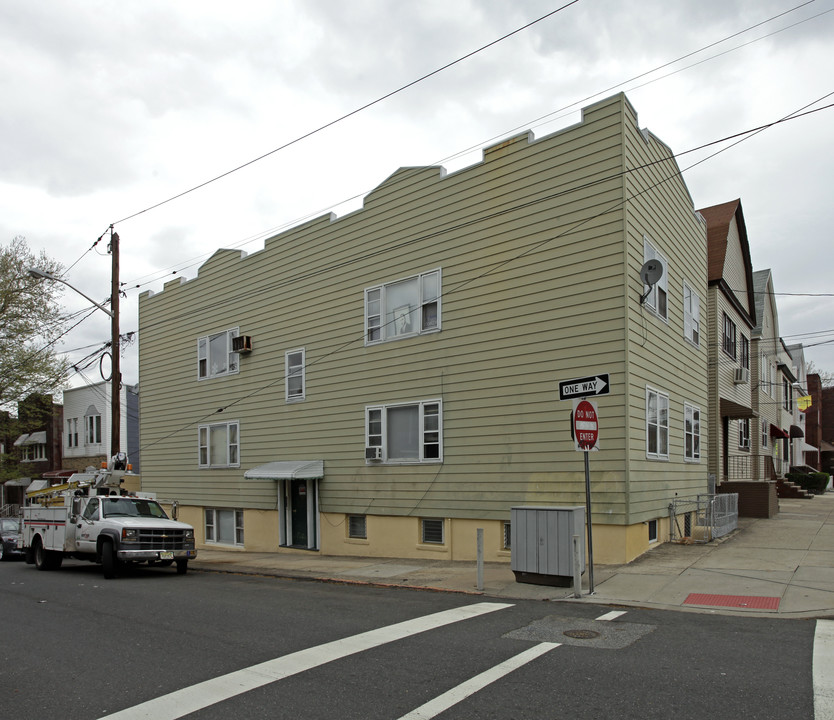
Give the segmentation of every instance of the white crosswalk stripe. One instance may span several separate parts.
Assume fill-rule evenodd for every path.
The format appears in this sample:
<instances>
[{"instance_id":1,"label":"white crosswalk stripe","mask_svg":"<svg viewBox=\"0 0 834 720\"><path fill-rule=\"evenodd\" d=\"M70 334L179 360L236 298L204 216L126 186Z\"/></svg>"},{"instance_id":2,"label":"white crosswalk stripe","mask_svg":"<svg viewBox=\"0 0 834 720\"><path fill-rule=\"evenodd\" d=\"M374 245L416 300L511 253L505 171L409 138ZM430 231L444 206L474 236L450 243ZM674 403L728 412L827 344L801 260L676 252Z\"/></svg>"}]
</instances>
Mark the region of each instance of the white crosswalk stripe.
<instances>
[{"instance_id":1,"label":"white crosswalk stripe","mask_svg":"<svg viewBox=\"0 0 834 720\"><path fill-rule=\"evenodd\" d=\"M341 658L447 625L509 607L513 604L484 602L439 612L356 635L297 652L188 687L107 716L100 720L173 720L235 696Z\"/></svg>"},{"instance_id":2,"label":"white crosswalk stripe","mask_svg":"<svg viewBox=\"0 0 834 720\"><path fill-rule=\"evenodd\" d=\"M437 715L516 669L537 658L555 648L560 647L561 643L541 643L519 654L455 687L404 716L399 720L429 720ZM599 621L612 621L626 614L626 611L611 611L595 619Z\"/></svg>"},{"instance_id":3,"label":"white crosswalk stripe","mask_svg":"<svg viewBox=\"0 0 834 720\"><path fill-rule=\"evenodd\" d=\"M813 651L812 665L814 700L814 714L815 720L834 720L834 684L831 673L831 668L834 661L834 621L828 620L818 620L816 624Z\"/></svg>"},{"instance_id":4,"label":"white crosswalk stripe","mask_svg":"<svg viewBox=\"0 0 834 720\"><path fill-rule=\"evenodd\" d=\"M429 720L449 708L513 671L555 648L559 647L560 643L541 643L499 664L459 685L400 718L400 720Z\"/></svg>"}]
</instances>

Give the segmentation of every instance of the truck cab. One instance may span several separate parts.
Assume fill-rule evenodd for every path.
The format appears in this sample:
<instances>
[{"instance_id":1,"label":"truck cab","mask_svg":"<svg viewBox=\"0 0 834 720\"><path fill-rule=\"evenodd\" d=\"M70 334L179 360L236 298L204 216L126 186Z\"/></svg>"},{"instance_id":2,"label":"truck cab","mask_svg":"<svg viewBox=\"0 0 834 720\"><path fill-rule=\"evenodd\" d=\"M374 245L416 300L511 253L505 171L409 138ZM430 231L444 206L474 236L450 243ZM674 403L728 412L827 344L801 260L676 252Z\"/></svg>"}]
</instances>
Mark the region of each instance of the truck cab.
<instances>
[{"instance_id":1,"label":"truck cab","mask_svg":"<svg viewBox=\"0 0 834 720\"><path fill-rule=\"evenodd\" d=\"M67 537L66 550L77 556L96 556L102 564L105 576L115 572L119 563L146 562L152 564L169 565L176 563L178 573L186 573L188 560L196 556L193 527L170 519L163 508L153 499L133 496L109 495L110 496L74 497L72 511L68 536L74 535L74 543Z\"/></svg>"}]
</instances>

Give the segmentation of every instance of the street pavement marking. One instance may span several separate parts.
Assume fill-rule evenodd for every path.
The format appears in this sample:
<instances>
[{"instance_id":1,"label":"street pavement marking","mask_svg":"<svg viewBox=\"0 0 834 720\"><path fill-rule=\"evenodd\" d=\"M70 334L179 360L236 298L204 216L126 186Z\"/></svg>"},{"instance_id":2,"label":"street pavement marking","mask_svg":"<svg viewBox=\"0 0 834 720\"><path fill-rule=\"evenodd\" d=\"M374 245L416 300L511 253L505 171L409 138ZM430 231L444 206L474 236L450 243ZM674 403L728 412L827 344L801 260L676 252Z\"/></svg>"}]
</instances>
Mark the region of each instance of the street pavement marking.
<instances>
[{"instance_id":1,"label":"street pavement marking","mask_svg":"<svg viewBox=\"0 0 834 720\"><path fill-rule=\"evenodd\" d=\"M457 686L401 717L400 720L429 720L506 675L551 650L557 648L561 644L545 642L537 645L505 661Z\"/></svg>"},{"instance_id":2,"label":"street pavement marking","mask_svg":"<svg viewBox=\"0 0 834 720\"><path fill-rule=\"evenodd\" d=\"M612 611L597 618L597 621L611 621L625 614L628 611Z\"/></svg>"},{"instance_id":3,"label":"street pavement marking","mask_svg":"<svg viewBox=\"0 0 834 720\"><path fill-rule=\"evenodd\" d=\"M834 621L828 620L817 620L816 625L813 649L812 667L814 698L814 720L834 720L834 685L831 674L831 668L834 661Z\"/></svg>"},{"instance_id":4,"label":"street pavement marking","mask_svg":"<svg viewBox=\"0 0 834 720\"><path fill-rule=\"evenodd\" d=\"M510 607L509 603L479 603L431 614L300 651L193 685L104 717L99 720L174 720L235 696L344 657L460 621Z\"/></svg>"}]
</instances>

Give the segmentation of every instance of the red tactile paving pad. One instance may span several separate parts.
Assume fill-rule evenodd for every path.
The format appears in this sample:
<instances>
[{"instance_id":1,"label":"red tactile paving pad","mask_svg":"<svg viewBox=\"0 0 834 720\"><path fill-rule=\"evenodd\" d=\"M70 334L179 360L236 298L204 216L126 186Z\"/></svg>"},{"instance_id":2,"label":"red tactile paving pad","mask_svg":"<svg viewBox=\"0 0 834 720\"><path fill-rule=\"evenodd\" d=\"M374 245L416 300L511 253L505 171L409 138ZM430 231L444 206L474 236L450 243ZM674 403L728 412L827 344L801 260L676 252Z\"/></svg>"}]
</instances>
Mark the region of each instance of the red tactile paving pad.
<instances>
[{"instance_id":1,"label":"red tactile paving pad","mask_svg":"<svg viewBox=\"0 0 834 720\"><path fill-rule=\"evenodd\" d=\"M739 608L748 609L771 610L778 610L780 598L776 597L742 596L709 594L692 593L685 599L684 604Z\"/></svg>"}]
</instances>

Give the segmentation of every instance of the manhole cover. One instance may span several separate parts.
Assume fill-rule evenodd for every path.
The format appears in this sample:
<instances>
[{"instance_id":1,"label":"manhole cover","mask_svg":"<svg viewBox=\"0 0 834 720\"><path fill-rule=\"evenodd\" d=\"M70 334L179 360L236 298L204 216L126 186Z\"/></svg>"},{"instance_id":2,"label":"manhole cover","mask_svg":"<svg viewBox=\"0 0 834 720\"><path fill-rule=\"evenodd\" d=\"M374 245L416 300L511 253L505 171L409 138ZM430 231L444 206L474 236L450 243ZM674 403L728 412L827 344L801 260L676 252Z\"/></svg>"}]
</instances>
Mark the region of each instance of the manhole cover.
<instances>
[{"instance_id":1,"label":"manhole cover","mask_svg":"<svg viewBox=\"0 0 834 720\"><path fill-rule=\"evenodd\" d=\"M588 640L597 638L601 635L599 632L588 630L576 629L578 630L567 630L563 632L563 635L575 639L588 639Z\"/></svg>"}]
</instances>

